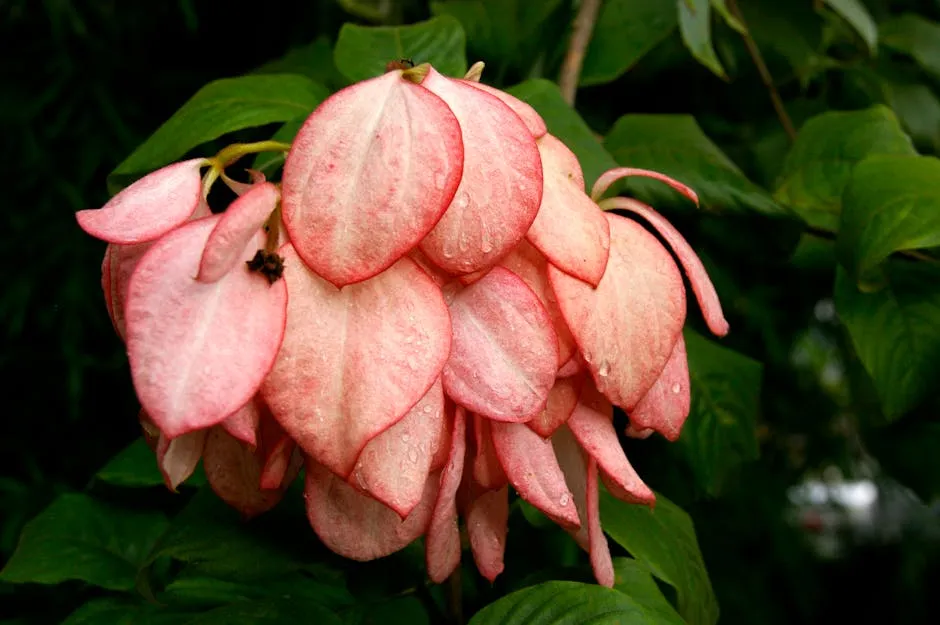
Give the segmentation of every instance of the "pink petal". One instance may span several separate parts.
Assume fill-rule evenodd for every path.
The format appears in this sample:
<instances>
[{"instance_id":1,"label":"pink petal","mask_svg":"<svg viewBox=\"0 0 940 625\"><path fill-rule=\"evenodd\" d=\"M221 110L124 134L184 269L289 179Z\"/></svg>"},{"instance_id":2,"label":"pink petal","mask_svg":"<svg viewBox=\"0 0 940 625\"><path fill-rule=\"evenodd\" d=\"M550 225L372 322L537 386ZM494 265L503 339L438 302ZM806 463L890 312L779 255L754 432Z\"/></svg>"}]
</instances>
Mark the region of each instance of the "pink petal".
<instances>
[{"instance_id":1,"label":"pink petal","mask_svg":"<svg viewBox=\"0 0 940 625\"><path fill-rule=\"evenodd\" d=\"M610 199L605 202L613 207L631 211L643 217L663 238L669 245L679 260L689 280L709 329L717 336L726 336L730 326L724 317L719 298L703 264L693 249L679 232L660 214L650 207L633 199L619 197Z\"/></svg>"},{"instance_id":2,"label":"pink petal","mask_svg":"<svg viewBox=\"0 0 940 625\"><path fill-rule=\"evenodd\" d=\"M642 429L635 428L632 424L628 424L628 425L625 431L626 436L637 439L645 439L650 437L654 432L654 430L650 428Z\"/></svg>"},{"instance_id":3,"label":"pink petal","mask_svg":"<svg viewBox=\"0 0 940 625\"><path fill-rule=\"evenodd\" d=\"M498 490L482 492L470 502L466 522L471 548L475 563L482 576L492 583L504 569L504 558L508 528L508 485Z\"/></svg>"},{"instance_id":4,"label":"pink petal","mask_svg":"<svg viewBox=\"0 0 940 625\"><path fill-rule=\"evenodd\" d=\"M522 279L537 296L549 314L558 339L559 348L558 361L559 366L568 361L575 353L577 346L558 306L557 300L549 282L547 273L548 261L535 247L523 240L514 248L512 252L501 260L500 264L514 273Z\"/></svg>"},{"instance_id":5,"label":"pink petal","mask_svg":"<svg viewBox=\"0 0 940 625\"><path fill-rule=\"evenodd\" d=\"M367 561L386 556L403 548L423 534L427 529L439 489L440 473L428 475L421 502L404 521L396 512L357 490L312 459L307 458L305 495L308 520L323 543L334 552L344 557L360 561Z\"/></svg>"},{"instance_id":6,"label":"pink petal","mask_svg":"<svg viewBox=\"0 0 940 625\"><path fill-rule=\"evenodd\" d=\"M557 378L549 394L546 407L531 420L527 424L532 430L544 438L549 438L562 425L569 419L577 404L580 391L584 381L582 376L570 376L572 377Z\"/></svg>"},{"instance_id":7,"label":"pink petal","mask_svg":"<svg viewBox=\"0 0 940 625\"><path fill-rule=\"evenodd\" d=\"M589 534L590 550L590 559L595 577L600 585L612 588L615 582L615 578L609 546L601 525L599 502L598 463L591 459L588 466L587 485L587 522Z\"/></svg>"},{"instance_id":8,"label":"pink petal","mask_svg":"<svg viewBox=\"0 0 940 625\"><path fill-rule=\"evenodd\" d=\"M494 447L509 481L520 496L564 527L578 527L580 523L571 493L566 485L550 442L543 439L524 424L495 422L491 423Z\"/></svg>"},{"instance_id":9,"label":"pink petal","mask_svg":"<svg viewBox=\"0 0 940 625\"><path fill-rule=\"evenodd\" d=\"M642 481L628 460L620 444L612 422L613 412L610 402L598 392L589 380L584 386L578 404L567 423L568 427L580 445L598 464L605 474L609 481L617 485L617 491L630 502L652 504L655 500L655 495Z\"/></svg>"},{"instance_id":10,"label":"pink petal","mask_svg":"<svg viewBox=\"0 0 940 625\"><path fill-rule=\"evenodd\" d=\"M683 425L689 414L691 404L689 370L684 339L680 337L663 371L652 387L629 414L631 426L638 431L653 430L659 432L669 440L674 441L678 439Z\"/></svg>"},{"instance_id":11,"label":"pink petal","mask_svg":"<svg viewBox=\"0 0 940 625\"><path fill-rule=\"evenodd\" d=\"M284 332L287 292L283 280L271 284L260 274L249 272L246 267L228 274L217 283L207 284L195 281L203 246L219 218L210 217L183 226L155 243L139 262L130 281L126 306L128 352L133 380L138 397L155 424L168 436L173 437L221 422L253 397L273 364ZM253 255L256 242L246 248L246 257Z\"/></svg>"},{"instance_id":12,"label":"pink petal","mask_svg":"<svg viewBox=\"0 0 940 625\"><path fill-rule=\"evenodd\" d=\"M478 415L472 414L473 422L474 442L475 440L472 474L474 481L482 488L488 490L498 490L508 483L508 479L497 456L493 445L492 434L489 420Z\"/></svg>"},{"instance_id":13,"label":"pink petal","mask_svg":"<svg viewBox=\"0 0 940 625\"><path fill-rule=\"evenodd\" d=\"M433 440L431 461L429 469L431 472L443 469L448 462L452 440L456 406L451 400L445 396L444 401L444 417L439 423L440 427L440 431L436 433Z\"/></svg>"},{"instance_id":14,"label":"pink petal","mask_svg":"<svg viewBox=\"0 0 940 625\"><path fill-rule=\"evenodd\" d=\"M453 280L453 276L438 267L417 247L409 252L408 257L418 264L434 281L439 287L443 287Z\"/></svg>"},{"instance_id":15,"label":"pink petal","mask_svg":"<svg viewBox=\"0 0 940 625\"><path fill-rule=\"evenodd\" d=\"M472 86L498 98L518 115L534 138L538 139L547 133L547 128L544 121L534 108L525 102L499 89L471 80L461 80L461 82Z\"/></svg>"},{"instance_id":16,"label":"pink petal","mask_svg":"<svg viewBox=\"0 0 940 625\"><path fill-rule=\"evenodd\" d=\"M447 463L444 467L440 480L440 487L431 517L425 540L427 571L431 580L436 583L442 583L459 565L461 554L460 536L457 519L456 494L462 479L466 446L465 440L466 420L464 408L458 406L456 410Z\"/></svg>"},{"instance_id":17,"label":"pink petal","mask_svg":"<svg viewBox=\"0 0 940 625\"><path fill-rule=\"evenodd\" d=\"M257 434L261 417L258 404L261 400L259 396L256 395L241 408L221 422L221 426L228 434L253 448L257 446Z\"/></svg>"},{"instance_id":18,"label":"pink petal","mask_svg":"<svg viewBox=\"0 0 940 625\"><path fill-rule=\"evenodd\" d=\"M542 168L535 141L522 120L497 98L466 82L447 78L432 69L421 85L445 100L459 121L464 145L464 162L463 175L452 202L440 221L421 243L421 248L438 266L453 273L468 273L492 266L522 239L537 214L542 192Z\"/></svg>"},{"instance_id":19,"label":"pink petal","mask_svg":"<svg viewBox=\"0 0 940 625\"><path fill-rule=\"evenodd\" d=\"M282 192L283 216L292 242L303 261L323 278L338 286L365 280L383 271L411 249L435 226L453 198L462 174L463 150L460 129L456 119L442 100L394 71L341 90L321 104L302 126L285 161Z\"/></svg>"},{"instance_id":20,"label":"pink petal","mask_svg":"<svg viewBox=\"0 0 940 625\"><path fill-rule=\"evenodd\" d=\"M115 319L113 307L112 294L111 259L112 249L112 244L107 245L101 266L101 285L107 311L111 320L116 333L121 337L123 331L119 331Z\"/></svg>"},{"instance_id":21,"label":"pink petal","mask_svg":"<svg viewBox=\"0 0 940 625\"><path fill-rule=\"evenodd\" d=\"M511 421L527 421L544 406L557 369L557 340L548 314L536 296L517 275L501 267L495 267L483 278L458 293L450 305L453 324L453 347L443 373L444 387L449 396L468 409L492 419Z\"/></svg>"},{"instance_id":22,"label":"pink petal","mask_svg":"<svg viewBox=\"0 0 940 625\"><path fill-rule=\"evenodd\" d=\"M544 186L541 204L538 214L527 234L527 238L559 269L594 286L598 284L604 274L609 256L610 240L609 226L602 211L584 192L583 177L577 158L563 143L551 135L544 135L538 142L544 174Z\"/></svg>"},{"instance_id":23,"label":"pink petal","mask_svg":"<svg viewBox=\"0 0 940 625\"><path fill-rule=\"evenodd\" d=\"M591 198L597 202L614 182L625 177L636 176L651 178L665 183L698 205L700 200L694 190L682 183L677 181L666 175L655 171L635 168L623 167L609 170L603 174L596 180L591 192Z\"/></svg>"},{"instance_id":24,"label":"pink petal","mask_svg":"<svg viewBox=\"0 0 940 625\"><path fill-rule=\"evenodd\" d=\"M263 402L259 401L261 412L260 427L261 441L262 467L260 478L260 486L264 489L275 489L286 485L295 478L302 464L302 459L297 451L297 447L295 443L272 416L269 409Z\"/></svg>"},{"instance_id":25,"label":"pink petal","mask_svg":"<svg viewBox=\"0 0 940 625\"><path fill-rule=\"evenodd\" d=\"M577 354L573 354L572 358L568 360L561 366L556 374L556 378L561 378L570 377L577 374L583 370L583 367L581 359Z\"/></svg>"},{"instance_id":26,"label":"pink petal","mask_svg":"<svg viewBox=\"0 0 940 625\"><path fill-rule=\"evenodd\" d=\"M435 444L435 438L440 438L444 416L444 398L442 386L438 379L422 399L399 421L369 441L361 453L349 478L350 483L398 513L404 519L420 501L432 458L432 448Z\"/></svg>"},{"instance_id":27,"label":"pink petal","mask_svg":"<svg viewBox=\"0 0 940 625\"><path fill-rule=\"evenodd\" d=\"M202 255L197 276L198 280L209 283L219 280L239 263L245 248L256 235L275 209L279 198L277 187L273 183L266 182L253 185L230 205L222 215L209 237Z\"/></svg>"},{"instance_id":28,"label":"pink petal","mask_svg":"<svg viewBox=\"0 0 940 625\"><path fill-rule=\"evenodd\" d=\"M252 169L245 170L249 175L252 182L246 183L234 180L226 175L221 176L222 181L235 193L239 196L246 194L256 185L266 181L266 177L264 173L260 171Z\"/></svg>"},{"instance_id":29,"label":"pink petal","mask_svg":"<svg viewBox=\"0 0 940 625\"><path fill-rule=\"evenodd\" d=\"M110 243L131 244L152 241L184 223L196 209L201 197L201 181L199 170L207 162L200 158L172 164L145 176L117 194L101 208L78 211L76 217L81 228L89 234Z\"/></svg>"},{"instance_id":30,"label":"pink petal","mask_svg":"<svg viewBox=\"0 0 940 625\"><path fill-rule=\"evenodd\" d=\"M348 477L366 443L401 419L423 397L440 374L450 350L451 327L448 312L439 288L412 260L404 258L376 277L340 290L307 269L289 244L280 251L285 260L284 278L289 292L287 331L276 362L263 387L263 394L276 419L302 449L342 478Z\"/></svg>"},{"instance_id":31,"label":"pink petal","mask_svg":"<svg viewBox=\"0 0 940 625\"><path fill-rule=\"evenodd\" d=\"M661 373L681 332L686 312L684 288L681 276L670 255L651 234L634 222L607 212L611 233L611 253L606 272L596 289L550 265L548 274L560 308L580 348L583 359L601 391L616 404L630 411L646 393Z\"/></svg>"},{"instance_id":32,"label":"pink petal","mask_svg":"<svg viewBox=\"0 0 940 625\"><path fill-rule=\"evenodd\" d=\"M110 305L108 309L111 314L114 327L120 338L126 342L126 330L125 307L130 279L139 261L150 248L153 243L143 243L131 245L123 245L109 244L107 249L106 258L110 264L108 275L110 282L109 292L110 296Z\"/></svg>"},{"instance_id":33,"label":"pink petal","mask_svg":"<svg viewBox=\"0 0 940 625\"><path fill-rule=\"evenodd\" d=\"M191 476L203 454L204 443L206 439L206 430L196 430L171 439L164 434L160 434L156 449L157 461L167 487L175 492L178 486Z\"/></svg>"},{"instance_id":34,"label":"pink petal","mask_svg":"<svg viewBox=\"0 0 940 625\"><path fill-rule=\"evenodd\" d=\"M230 506L240 511L245 518L251 518L272 508L281 500L283 493L281 489L265 490L259 486L262 467L257 454L253 449L231 436L222 427L213 427L209 431L206 441L203 463L209 485L218 496Z\"/></svg>"},{"instance_id":35,"label":"pink petal","mask_svg":"<svg viewBox=\"0 0 940 625\"><path fill-rule=\"evenodd\" d=\"M551 437L552 448L564 477L566 485L570 489L580 522L580 527L565 528L583 550L590 552L590 545L587 512L587 469L590 459L579 445L568 427L562 426Z\"/></svg>"}]
</instances>

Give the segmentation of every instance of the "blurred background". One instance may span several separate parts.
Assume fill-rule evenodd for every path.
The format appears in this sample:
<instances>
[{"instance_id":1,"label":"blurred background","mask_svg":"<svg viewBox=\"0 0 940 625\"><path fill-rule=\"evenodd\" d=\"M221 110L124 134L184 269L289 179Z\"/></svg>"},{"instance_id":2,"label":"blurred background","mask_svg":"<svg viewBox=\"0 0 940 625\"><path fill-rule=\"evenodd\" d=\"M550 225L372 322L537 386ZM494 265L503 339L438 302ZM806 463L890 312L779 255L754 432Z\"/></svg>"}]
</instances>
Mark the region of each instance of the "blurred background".
<instances>
[{"instance_id":1,"label":"blurred background","mask_svg":"<svg viewBox=\"0 0 940 625\"><path fill-rule=\"evenodd\" d=\"M332 89L343 84L330 64L329 48L343 22L402 24L430 16L426 2L270 1L240 6L221 0L120 1L116 0L0 0L0 140L2 192L0 323L0 374L4 400L0 438L0 564L11 554L22 526L61 492L82 488L107 460L139 435L137 412L122 345L114 335L102 299L99 268L105 245L78 230L72 213L105 203L107 174L197 90L211 80L251 72L270 63L286 71L313 72ZM716 450L750 460L706 489L697 486L682 446L654 439L628 445L628 455L651 486L667 494L691 514L722 611L721 623L833 623L862 619L893 623L940 623L940 537L937 401L932 399L898 424L873 430L880 417L870 383L856 359L830 299L835 266L830 244L749 216L697 216L662 208L705 254L733 326L726 344L765 366L756 429L760 458L755 460L747 445ZM705 132L756 182L770 186L788 146L760 79L739 41L719 49L730 78L724 82L690 58L675 34L664 39L619 79L578 91L577 108L598 134L606 134L618 117L628 112L693 114ZM898 84L889 101L923 153L933 154L940 143L940 110L933 81L915 76L909 63L885 53L863 73L816 67L797 72L787 53L771 47L765 55L796 124L826 109L857 108L872 103L871 75L892 75ZM534 67L521 61L525 46L515 46L483 78L502 87L535 76L555 79L564 48L549 48ZM18 612L22 623L54 622L61 613L54 605L35 605L32 593L0 583L0 621ZM785 18L760 20L763 10L787 13L786 2L742 2L741 7L770 39L792 39ZM940 1L866 2L876 17L910 11L940 20ZM571 20L571 9L562 7L547 15L540 37L559 38ZM851 51L831 42L816 41L830 58L851 64ZM468 59L478 59L473 32L468 33ZM788 0L817 16L812 0ZM798 35L816 36L811 23Z\"/></svg>"}]
</instances>

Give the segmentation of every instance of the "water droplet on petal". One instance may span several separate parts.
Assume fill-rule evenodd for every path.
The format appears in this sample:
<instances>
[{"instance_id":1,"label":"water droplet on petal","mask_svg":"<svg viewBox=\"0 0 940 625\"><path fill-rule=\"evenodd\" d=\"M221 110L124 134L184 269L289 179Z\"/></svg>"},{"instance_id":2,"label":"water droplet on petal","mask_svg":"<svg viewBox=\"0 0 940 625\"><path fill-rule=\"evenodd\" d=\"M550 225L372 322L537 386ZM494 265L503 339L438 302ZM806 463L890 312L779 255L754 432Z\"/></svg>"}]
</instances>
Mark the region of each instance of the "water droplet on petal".
<instances>
[{"instance_id":1,"label":"water droplet on petal","mask_svg":"<svg viewBox=\"0 0 940 625\"><path fill-rule=\"evenodd\" d=\"M411 436L406 433L403 433L401 436L401 440L404 444L405 443L409 442Z\"/></svg>"},{"instance_id":2,"label":"water droplet on petal","mask_svg":"<svg viewBox=\"0 0 940 625\"><path fill-rule=\"evenodd\" d=\"M431 412L432 411L432 407L429 405L425 405L422 410L423 410L423 412L427 414Z\"/></svg>"},{"instance_id":3,"label":"water droplet on petal","mask_svg":"<svg viewBox=\"0 0 940 625\"><path fill-rule=\"evenodd\" d=\"M563 507L568 505L570 499L568 494L566 493L561 496L561 497L559 501L559 504Z\"/></svg>"},{"instance_id":4,"label":"water droplet on petal","mask_svg":"<svg viewBox=\"0 0 940 625\"><path fill-rule=\"evenodd\" d=\"M675 394L679 394L681 390L681 387L679 383L675 383L672 387L671 391Z\"/></svg>"},{"instance_id":5,"label":"water droplet on petal","mask_svg":"<svg viewBox=\"0 0 940 625\"><path fill-rule=\"evenodd\" d=\"M582 356L585 362L590 364L593 360L593 357L591 353L587 351L583 351Z\"/></svg>"},{"instance_id":6,"label":"water droplet on petal","mask_svg":"<svg viewBox=\"0 0 940 625\"><path fill-rule=\"evenodd\" d=\"M413 449L409 450L408 455L409 460L413 463L417 463L418 459L418 454L416 450Z\"/></svg>"},{"instance_id":7,"label":"water droplet on petal","mask_svg":"<svg viewBox=\"0 0 940 625\"><path fill-rule=\"evenodd\" d=\"M610 365L607 360L603 360L599 366L598 372L599 376L604 377L608 377L610 370Z\"/></svg>"}]
</instances>

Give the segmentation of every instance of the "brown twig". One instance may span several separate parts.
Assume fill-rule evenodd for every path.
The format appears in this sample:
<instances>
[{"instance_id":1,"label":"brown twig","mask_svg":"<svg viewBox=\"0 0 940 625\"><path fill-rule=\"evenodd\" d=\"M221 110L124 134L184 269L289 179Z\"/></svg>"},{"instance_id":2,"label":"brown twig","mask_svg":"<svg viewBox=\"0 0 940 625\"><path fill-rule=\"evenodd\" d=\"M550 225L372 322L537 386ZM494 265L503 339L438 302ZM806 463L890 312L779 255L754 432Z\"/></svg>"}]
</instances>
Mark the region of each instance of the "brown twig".
<instances>
[{"instance_id":1,"label":"brown twig","mask_svg":"<svg viewBox=\"0 0 940 625\"><path fill-rule=\"evenodd\" d=\"M561 70L559 78L559 85L563 98L569 105L573 105L587 48L590 42L599 11L601 0L581 0L581 4L577 15L574 21L572 34L569 45Z\"/></svg>"},{"instance_id":2,"label":"brown twig","mask_svg":"<svg viewBox=\"0 0 940 625\"><path fill-rule=\"evenodd\" d=\"M797 133L791 119L788 114L758 47L751 35L743 16L735 0L728 0L727 5L734 16L738 19L745 29L742 35L745 45L757 69L761 79L769 94L772 104L781 123L787 135L791 142L795 141Z\"/></svg>"}]
</instances>

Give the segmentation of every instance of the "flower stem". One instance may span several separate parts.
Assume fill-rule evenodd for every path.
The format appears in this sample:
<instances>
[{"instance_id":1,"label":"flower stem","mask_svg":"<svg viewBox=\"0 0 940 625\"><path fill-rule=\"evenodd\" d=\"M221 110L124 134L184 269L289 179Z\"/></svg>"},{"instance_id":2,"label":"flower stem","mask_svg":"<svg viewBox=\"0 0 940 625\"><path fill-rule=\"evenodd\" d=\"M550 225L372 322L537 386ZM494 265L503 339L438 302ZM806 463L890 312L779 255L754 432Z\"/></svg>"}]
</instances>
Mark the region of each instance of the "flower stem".
<instances>
[{"instance_id":1,"label":"flower stem","mask_svg":"<svg viewBox=\"0 0 940 625\"><path fill-rule=\"evenodd\" d=\"M572 34L567 53L564 60L559 78L559 87L564 99L569 105L573 105L587 48L590 42L601 4L600 0L581 0L581 5L574 22Z\"/></svg>"},{"instance_id":2,"label":"flower stem","mask_svg":"<svg viewBox=\"0 0 940 625\"><path fill-rule=\"evenodd\" d=\"M245 155L263 152L285 152L290 150L292 144L270 140L251 143L232 144L222 149L215 157L216 160L222 168L228 167Z\"/></svg>"},{"instance_id":3,"label":"flower stem","mask_svg":"<svg viewBox=\"0 0 940 625\"><path fill-rule=\"evenodd\" d=\"M452 623L456 625L464 625L462 598L462 590L461 567L458 565L448 579L448 603Z\"/></svg>"}]
</instances>

